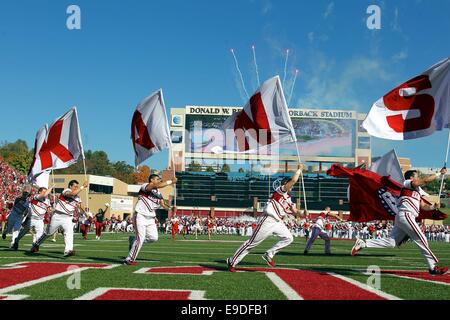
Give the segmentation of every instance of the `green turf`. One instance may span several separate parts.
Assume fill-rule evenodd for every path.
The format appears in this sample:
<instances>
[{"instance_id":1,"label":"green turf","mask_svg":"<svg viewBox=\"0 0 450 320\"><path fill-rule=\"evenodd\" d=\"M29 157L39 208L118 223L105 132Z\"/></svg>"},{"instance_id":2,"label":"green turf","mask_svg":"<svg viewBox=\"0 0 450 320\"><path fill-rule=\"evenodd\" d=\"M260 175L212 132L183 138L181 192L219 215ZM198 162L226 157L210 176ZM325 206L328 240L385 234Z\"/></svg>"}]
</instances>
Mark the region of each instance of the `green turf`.
<instances>
[{"instance_id":1,"label":"green turf","mask_svg":"<svg viewBox=\"0 0 450 320\"><path fill-rule=\"evenodd\" d=\"M140 266L132 267L121 265L110 270L101 270L89 269L81 273L81 290L68 290L66 284L68 276L7 293L17 295L28 295L30 299L74 299L99 287L202 290L206 292L206 299L285 299L284 295L263 273L253 272L241 272L237 273L217 272L210 276L136 274L132 272L144 267L173 266L199 266L220 268L225 271L225 258L231 256L246 238L238 236L215 236L213 241L209 243L204 235L197 241L192 237L188 237L189 242L179 237L175 243L166 235L162 235L157 243L143 245L138 261ZM409 243L400 249L389 249L383 250L369 249L362 251L356 258L348 255L354 241L332 241L332 256L323 256L323 242L318 240L308 256L302 255L305 240L296 238L293 244L276 257L279 268L287 268L335 272L366 284L367 276L362 273L369 266L375 265L385 270L426 270L425 261L414 244ZM83 241L80 235L76 235L75 244L76 256L67 259L62 257L63 241L61 235L56 243L46 242L41 248L40 253L32 256L26 253L30 246L30 236L24 239L19 251L15 252L7 249L9 241L0 241L0 265L28 261L47 261L120 264L128 252L128 234L106 234L100 241L92 240ZM397 278L383 274L381 278L381 290L402 299L450 299L450 286ZM264 268L268 267L261 258L262 254L275 243L276 238L270 238L246 257L239 266ZM442 243L432 243L431 248L440 259L442 264L450 265L450 244Z\"/></svg>"}]
</instances>

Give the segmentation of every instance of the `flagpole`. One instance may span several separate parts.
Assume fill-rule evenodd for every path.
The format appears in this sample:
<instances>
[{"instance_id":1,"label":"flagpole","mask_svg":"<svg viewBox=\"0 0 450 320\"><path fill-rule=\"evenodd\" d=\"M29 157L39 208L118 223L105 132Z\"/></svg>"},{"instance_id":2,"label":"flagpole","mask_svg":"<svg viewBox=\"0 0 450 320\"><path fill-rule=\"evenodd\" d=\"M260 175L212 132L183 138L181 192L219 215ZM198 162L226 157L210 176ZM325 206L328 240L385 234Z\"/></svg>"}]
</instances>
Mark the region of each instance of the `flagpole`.
<instances>
[{"instance_id":1,"label":"flagpole","mask_svg":"<svg viewBox=\"0 0 450 320\"><path fill-rule=\"evenodd\" d=\"M176 172L174 156L173 153L172 146L171 144L169 151L171 156L172 168L174 177L176 177ZM174 184L174 205L176 208L177 204L177 186L175 182Z\"/></svg>"},{"instance_id":2,"label":"flagpole","mask_svg":"<svg viewBox=\"0 0 450 320\"><path fill-rule=\"evenodd\" d=\"M304 179L302 170L300 175L301 179L302 190L304 199L304 204L306 212L308 212L307 205L306 193L305 188ZM295 141L296 150L299 162L300 164L301 162L301 160L300 153L299 153L297 141Z\"/></svg>"},{"instance_id":3,"label":"flagpole","mask_svg":"<svg viewBox=\"0 0 450 320\"><path fill-rule=\"evenodd\" d=\"M89 182L88 185L86 189L86 207L89 208L89 212L90 211L89 204ZM84 174L86 182L88 182L87 174L86 163L84 156L83 158L83 162Z\"/></svg>"},{"instance_id":4,"label":"flagpole","mask_svg":"<svg viewBox=\"0 0 450 320\"><path fill-rule=\"evenodd\" d=\"M449 151L450 147L450 129L449 129L447 145L446 155L445 157L444 168L446 168L448 160ZM441 201L440 199L443 189L445 179L445 175L446 174L442 175L440 188L439 195L439 202Z\"/></svg>"},{"instance_id":5,"label":"flagpole","mask_svg":"<svg viewBox=\"0 0 450 320\"><path fill-rule=\"evenodd\" d=\"M52 180L53 190L52 188L53 198L53 208L55 207L56 199L55 184L54 172L52 168L51 170Z\"/></svg>"}]
</instances>

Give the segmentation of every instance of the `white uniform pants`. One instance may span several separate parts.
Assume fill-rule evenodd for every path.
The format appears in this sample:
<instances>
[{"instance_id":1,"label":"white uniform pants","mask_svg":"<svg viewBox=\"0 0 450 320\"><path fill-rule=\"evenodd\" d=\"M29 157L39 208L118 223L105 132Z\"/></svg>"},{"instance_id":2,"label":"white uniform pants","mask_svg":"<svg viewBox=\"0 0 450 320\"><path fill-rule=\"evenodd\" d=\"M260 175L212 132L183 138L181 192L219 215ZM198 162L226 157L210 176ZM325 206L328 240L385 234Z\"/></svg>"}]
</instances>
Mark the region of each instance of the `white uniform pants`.
<instances>
[{"instance_id":1,"label":"white uniform pants","mask_svg":"<svg viewBox=\"0 0 450 320\"><path fill-rule=\"evenodd\" d=\"M147 217L136 212L133 217L133 224L135 232L135 239L132 246L128 256L127 260L131 261L135 261L144 243L149 243L158 241L158 232L156 223L155 218L151 217Z\"/></svg>"},{"instance_id":2,"label":"white uniform pants","mask_svg":"<svg viewBox=\"0 0 450 320\"><path fill-rule=\"evenodd\" d=\"M44 221L42 220L31 218L27 218L23 224L22 230L20 232L16 239L18 243L23 237L29 233L32 228L34 230L33 239L32 243L35 243L42 235L44 231Z\"/></svg>"},{"instance_id":3,"label":"white uniform pants","mask_svg":"<svg viewBox=\"0 0 450 320\"><path fill-rule=\"evenodd\" d=\"M40 245L49 237L56 233L59 229L63 230L65 246L65 253L70 252L68 251L73 251L73 222L72 224L73 217L68 215L62 214L56 212L52 215L50 223L47 230L45 230L41 237L37 239L36 245Z\"/></svg>"},{"instance_id":4,"label":"white uniform pants","mask_svg":"<svg viewBox=\"0 0 450 320\"><path fill-rule=\"evenodd\" d=\"M254 248L263 242L267 237L274 235L282 239L277 243L270 249L266 252L271 259L282 249L286 247L292 243L293 237L291 233L283 221L278 221L274 218L267 215L265 215L259 218L258 224L251 238L248 240L239 248L231 259L231 264L235 266Z\"/></svg>"},{"instance_id":5,"label":"white uniform pants","mask_svg":"<svg viewBox=\"0 0 450 320\"><path fill-rule=\"evenodd\" d=\"M328 233L319 228L320 227L313 226L311 231L311 235L305 247L304 251L309 251L317 238L318 237L319 237L325 241L325 254L330 254L330 249L331 245L330 244L331 242Z\"/></svg>"},{"instance_id":6,"label":"white uniform pants","mask_svg":"<svg viewBox=\"0 0 450 320\"><path fill-rule=\"evenodd\" d=\"M373 239L366 241L366 247L371 248L392 248L400 246L405 241L409 238L417 245L425 258L430 270L435 268L438 260L429 248L427 240L424 234L416 222L414 216L408 212L400 212L395 218L394 227L389 238Z\"/></svg>"}]
</instances>

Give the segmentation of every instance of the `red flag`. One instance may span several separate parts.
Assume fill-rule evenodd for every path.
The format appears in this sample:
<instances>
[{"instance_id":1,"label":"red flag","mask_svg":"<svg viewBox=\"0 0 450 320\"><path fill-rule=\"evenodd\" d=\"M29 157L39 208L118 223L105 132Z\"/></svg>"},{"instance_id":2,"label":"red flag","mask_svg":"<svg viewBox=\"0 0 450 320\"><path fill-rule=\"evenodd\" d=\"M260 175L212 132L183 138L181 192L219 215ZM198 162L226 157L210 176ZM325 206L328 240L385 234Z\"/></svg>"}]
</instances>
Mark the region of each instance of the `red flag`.
<instances>
[{"instance_id":1,"label":"red flag","mask_svg":"<svg viewBox=\"0 0 450 320\"><path fill-rule=\"evenodd\" d=\"M338 177L345 177L349 178L350 186L350 216L349 220L357 222L367 222L377 220L394 220L397 209L397 199L400 195L403 186L387 176L383 177L373 172L358 168L352 169L348 169L338 165L333 165L327 172L328 175ZM443 220L447 218L447 215L438 210L426 211L421 209L418 219L424 219Z\"/></svg>"}]
</instances>

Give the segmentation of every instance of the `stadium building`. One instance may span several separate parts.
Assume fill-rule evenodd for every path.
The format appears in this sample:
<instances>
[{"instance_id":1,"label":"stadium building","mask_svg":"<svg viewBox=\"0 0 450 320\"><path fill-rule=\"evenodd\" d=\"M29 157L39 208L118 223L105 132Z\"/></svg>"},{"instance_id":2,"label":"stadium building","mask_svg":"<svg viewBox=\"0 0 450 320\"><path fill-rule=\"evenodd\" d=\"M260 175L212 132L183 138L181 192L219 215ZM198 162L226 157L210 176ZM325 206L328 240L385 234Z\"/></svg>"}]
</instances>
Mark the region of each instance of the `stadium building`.
<instances>
[{"instance_id":1,"label":"stadium building","mask_svg":"<svg viewBox=\"0 0 450 320\"><path fill-rule=\"evenodd\" d=\"M175 159L175 166L178 178L177 189L177 206L182 215L200 212L204 216L213 207L216 217L230 216L245 213L252 215L261 210L263 205L271 193L273 181L294 171L298 162L297 147L299 148L301 159L308 167L308 172L304 176L308 211L322 210L325 205L330 205L334 211L348 211L347 190L348 184L347 179L334 178L326 175L326 170L334 163L356 166L363 164L371 165L371 138L360 125L367 115L354 111L342 110L290 109L289 111L298 141L298 146L293 143L281 146L276 157L272 154L256 154L217 153L213 151L217 148L226 151L225 139L220 127L233 113L241 111L241 107L201 106L187 106L183 108L171 108L170 125L173 145L168 168L173 166L171 159ZM298 183L293 193L293 198L301 208L305 208L301 187Z\"/></svg>"}]
</instances>

